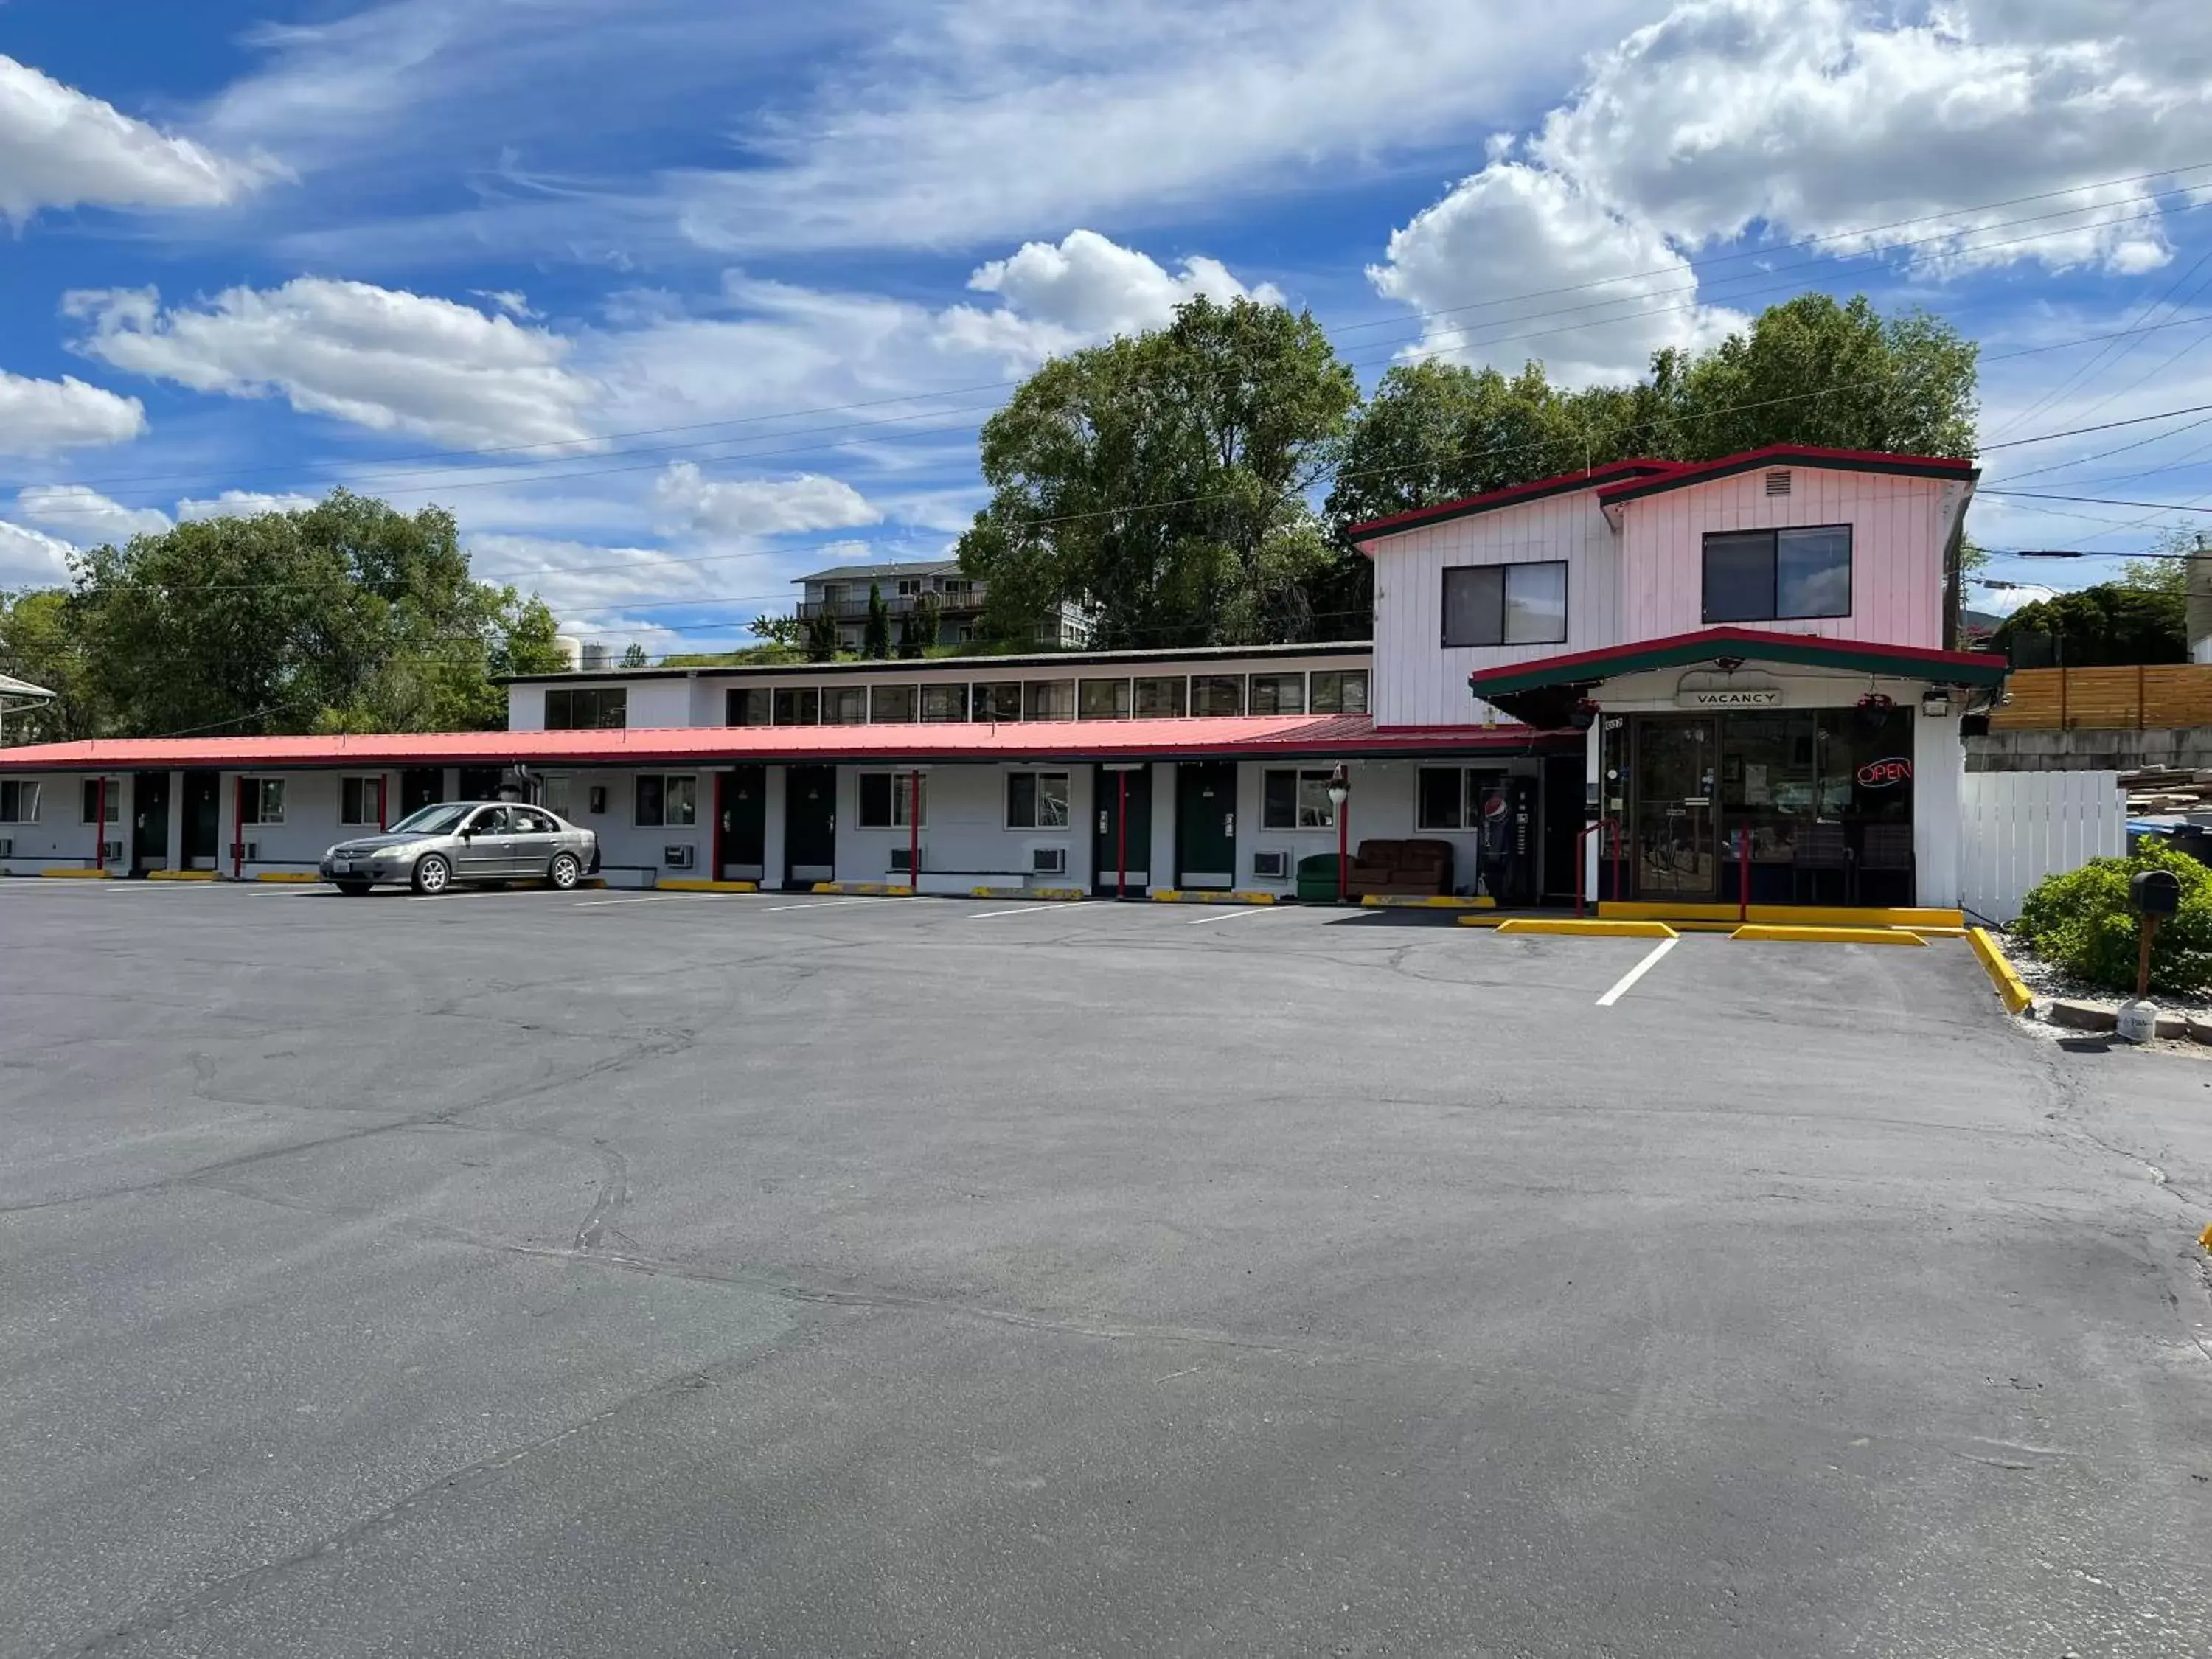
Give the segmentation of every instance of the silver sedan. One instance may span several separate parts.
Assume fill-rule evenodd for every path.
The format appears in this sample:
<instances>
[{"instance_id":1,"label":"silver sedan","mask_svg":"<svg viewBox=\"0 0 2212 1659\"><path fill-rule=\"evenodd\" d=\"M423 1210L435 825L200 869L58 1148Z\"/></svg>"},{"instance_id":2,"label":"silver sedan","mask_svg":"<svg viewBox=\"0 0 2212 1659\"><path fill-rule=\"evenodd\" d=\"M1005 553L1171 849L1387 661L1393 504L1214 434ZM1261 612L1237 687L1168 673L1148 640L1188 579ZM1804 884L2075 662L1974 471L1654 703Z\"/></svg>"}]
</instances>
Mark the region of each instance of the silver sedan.
<instances>
[{"instance_id":1,"label":"silver sedan","mask_svg":"<svg viewBox=\"0 0 2212 1659\"><path fill-rule=\"evenodd\" d=\"M319 863L319 875L347 895L366 894L375 884L410 884L420 894L434 895L458 883L538 879L562 890L570 889L599 866L596 835L534 805L506 802L462 802L424 806L382 833L356 837L329 848Z\"/></svg>"}]
</instances>

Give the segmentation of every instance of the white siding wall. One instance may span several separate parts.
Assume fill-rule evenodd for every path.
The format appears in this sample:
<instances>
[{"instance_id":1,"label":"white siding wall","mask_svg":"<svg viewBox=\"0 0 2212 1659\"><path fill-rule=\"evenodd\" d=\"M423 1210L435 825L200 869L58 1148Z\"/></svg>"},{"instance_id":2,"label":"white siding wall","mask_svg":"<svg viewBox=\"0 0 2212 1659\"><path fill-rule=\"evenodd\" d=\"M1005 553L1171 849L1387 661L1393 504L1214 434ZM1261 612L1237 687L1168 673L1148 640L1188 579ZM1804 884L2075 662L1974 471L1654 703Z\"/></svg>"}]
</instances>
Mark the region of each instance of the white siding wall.
<instances>
[{"instance_id":1,"label":"white siding wall","mask_svg":"<svg viewBox=\"0 0 2212 1659\"><path fill-rule=\"evenodd\" d=\"M0 860L0 875L33 875L48 867L91 867L95 862L95 829L82 820L82 784L88 774L46 774L24 780L40 785L37 820L26 823L0 823L0 840L12 843L11 855ZM117 817L106 827L107 840L125 844L124 859L109 862L120 873L129 870L133 777L127 775L110 777L109 790Z\"/></svg>"},{"instance_id":2,"label":"white siding wall","mask_svg":"<svg viewBox=\"0 0 2212 1659\"><path fill-rule=\"evenodd\" d=\"M925 822L921 832L924 890L964 891L975 885L1000 884L1028 878L1033 848L1054 848L1065 850L1066 874L1036 878L1029 885L1087 888L1091 879L1091 766L1058 766L938 765L924 772ZM840 767L836 872L842 881L878 882L902 879L903 872L891 870L890 853L908 847L908 829L866 830L860 828L859 780L862 773L888 768ZM1024 830L1006 827L1008 775L1016 771L1066 772L1070 786L1070 823L1065 829ZM904 791L908 774L895 773L896 787Z\"/></svg>"},{"instance_id":3,"label":"white siding wall","mask_svg":"<svg viewBox=\"0 0 2212 1659\"><path fill-rule=\"evenodd\" d=\"M508 705L507 729L515 732L533 732L544 730L544 711L547 686L541 684L511 684L507 687Z\"/></svg>"},{"instance_id":4,"label":"white siding wall","mask_svg":"<svg viewBox=\"0 0 2212 1659\"><path fill-rule=\"evenodd\" d=\"M1346 804L1346 836L1355 858L1361 841L1371 839L1419 839L1446 842L1454 847L1452 890L1471 894L1477 880L1478 834L1419 829L1417 775L1423 766L1502 771L1534 779L1540 776L1541 760L1519 758L1437 758L1428 761L1373 761L1352 763L1347 769L1351 793ZM1240 764L1237 886L1293 893L1298 860L1316 854L1336 853L1339 839L1334 828L1300 830L1268 830L1264 825L1264 774L1273 768L1260 762ZM1255 854L1268 849L1289 852L1288 874L1281 880L1258 878L1254 870ZM1532 817L1531 842L1540 847L1540 817ZM1328 764L1307 762L1299 769L1328 771Z\"/></svg>"},{"instance_id":5,"label":"white siding wall","mask_svg":"<svg viewBox=\"0 0 2212 1659\"><path fill-rule=\"evenodd\" d=\"M1469 694L1466 678L1477 669L1602 647L1620 640L1618 541L1589 489L1447 521L1376 542L1375 659L1371 707L1380 726L1480 724L1486 708ZM1565 643L1452 649L1443 647L1443 570L1451 566L1560 560L1568 563L1568 638Z\"/></svg>"},{"instance_id":6,"label":"white siding wall","mask_svg":"<svg viewBox=\"0 0 2212 1659\"><path fill-rule=\"evenodd\" d=\"M1950 512L1960 486L1936 479L1791 466L1789 495L1767 495L1765 469L1624 503L1622 509L1622 639L1662 638L1703 628L1703 537L1711 532L1846 524L1853 528L1851 613L1844 617L1764 622L1741 625L1828 637L1926 647L1941 647L1944 551Z\"/></svg>"}]
</instances>

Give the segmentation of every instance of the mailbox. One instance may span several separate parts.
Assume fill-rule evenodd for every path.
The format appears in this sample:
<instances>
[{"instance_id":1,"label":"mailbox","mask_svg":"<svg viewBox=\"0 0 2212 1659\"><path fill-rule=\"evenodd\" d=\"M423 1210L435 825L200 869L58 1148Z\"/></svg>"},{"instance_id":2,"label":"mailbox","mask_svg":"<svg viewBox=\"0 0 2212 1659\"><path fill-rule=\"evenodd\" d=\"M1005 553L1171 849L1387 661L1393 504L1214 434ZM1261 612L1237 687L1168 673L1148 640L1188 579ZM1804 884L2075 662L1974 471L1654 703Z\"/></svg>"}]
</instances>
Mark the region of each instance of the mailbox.
<instances>
[{"instance_id":1,"label":"mailbox","mask_svg":"<svg viewBox=\"0 0 2212 1659\"><path fill-rule=\"evenodd\" d=\"M2169 917L2179 913L2181 894L2179 878L2171 872L2161 868L2139 872L2130 878L2130 902L2136 913L2146 917Z\"/></svg>"}]
</instances>

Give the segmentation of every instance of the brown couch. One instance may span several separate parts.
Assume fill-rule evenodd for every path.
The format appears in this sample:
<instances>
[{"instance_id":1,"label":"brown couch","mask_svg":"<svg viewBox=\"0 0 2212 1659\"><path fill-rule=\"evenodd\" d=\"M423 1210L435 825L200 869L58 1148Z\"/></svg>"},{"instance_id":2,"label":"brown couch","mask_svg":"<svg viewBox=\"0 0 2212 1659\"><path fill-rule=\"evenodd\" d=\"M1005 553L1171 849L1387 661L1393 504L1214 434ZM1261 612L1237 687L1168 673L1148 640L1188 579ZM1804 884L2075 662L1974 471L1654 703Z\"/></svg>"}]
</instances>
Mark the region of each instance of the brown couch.
<instances>
[{"instance_id":1,"label":"brown couch","mask_svg":"<svg viewBox=\"0 0 2212 1659\"><path fill-rule=\"evenodd\" d=\"M1361 842L1347 874L1347 892L1353 897L1377 895L1446 896L1452 891L1453 848L1448 842L1417 839L1395 840L1374 839Z\"/></svg>"}]
</instances>

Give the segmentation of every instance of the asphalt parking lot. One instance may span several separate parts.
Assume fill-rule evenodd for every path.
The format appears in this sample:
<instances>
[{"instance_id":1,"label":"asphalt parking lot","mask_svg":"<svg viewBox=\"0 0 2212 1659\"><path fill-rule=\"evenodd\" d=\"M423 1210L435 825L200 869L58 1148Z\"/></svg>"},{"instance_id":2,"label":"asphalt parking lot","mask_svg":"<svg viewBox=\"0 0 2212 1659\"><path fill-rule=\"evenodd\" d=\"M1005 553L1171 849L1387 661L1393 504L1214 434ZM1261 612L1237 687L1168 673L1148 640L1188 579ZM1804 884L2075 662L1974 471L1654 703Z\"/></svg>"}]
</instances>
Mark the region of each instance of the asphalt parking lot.
<instances>
[{"instance_id":1,"label":"asphalt parking lot","mask_svg":"<svg viewBox=\"0 0 2212 1659\"><path fill-rule=\"evenodd\" d=\"M2058 1044L2008 1023L1963 944L1895 948L1510 937L1389 913L597 892L342 898L320 889L0 881L0 1650L10 1655L707 1655L2200 1656L2212 1651L2212 1291L2192 1237L2212 1218L2212 1061Z\"/></svg>"}]
</instances>

